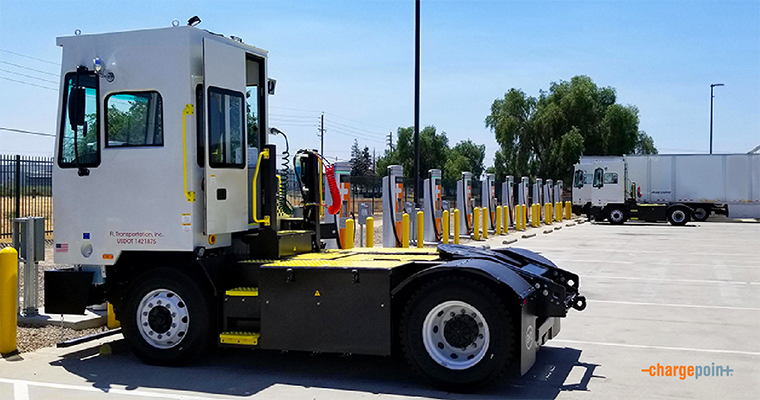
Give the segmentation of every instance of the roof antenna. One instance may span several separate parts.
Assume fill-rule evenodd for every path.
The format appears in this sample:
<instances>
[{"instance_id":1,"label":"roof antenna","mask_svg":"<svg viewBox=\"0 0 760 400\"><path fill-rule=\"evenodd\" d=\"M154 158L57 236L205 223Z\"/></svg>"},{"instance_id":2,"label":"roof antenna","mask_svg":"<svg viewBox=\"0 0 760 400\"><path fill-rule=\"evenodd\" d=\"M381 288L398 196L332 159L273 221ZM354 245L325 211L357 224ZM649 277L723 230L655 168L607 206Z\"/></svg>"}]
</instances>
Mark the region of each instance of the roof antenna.
<instances>
[{"instance_id":1,"label":"roof antenna","mask_svg":"<svg viewBox=\"0 0 760 400\"><path fill-rule=\"evenodd\" d=\"M201 21L201 19L197 16L192 16L188 21L188 26L194 26L198 25Z\"/></svg>"}]
</instances>

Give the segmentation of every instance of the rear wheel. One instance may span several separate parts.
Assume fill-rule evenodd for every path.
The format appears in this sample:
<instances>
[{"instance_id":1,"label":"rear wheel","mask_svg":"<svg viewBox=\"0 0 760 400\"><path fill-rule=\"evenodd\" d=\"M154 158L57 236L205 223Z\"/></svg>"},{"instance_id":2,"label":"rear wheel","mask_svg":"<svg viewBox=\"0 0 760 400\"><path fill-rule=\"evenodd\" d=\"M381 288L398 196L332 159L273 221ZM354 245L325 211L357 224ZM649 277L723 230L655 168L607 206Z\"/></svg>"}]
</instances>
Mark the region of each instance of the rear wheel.
<instances>
[{"instance_id":1,"label":"rear wheel","mask_svg":"<svg viewBox=\"0 0 760 400\"><path fill-rule=\"evenodd\" d=\"M608 215L608 219L611 224L618 225L622 224L627 221L627 217L625 211L622 207L618 206L614 206L610 208Z\"/></svg>"},{"instance_id":2,"label":"rear wheel","mask_svg":"<svg viewBox=\"0 0 760 400\"><path fill-rule=\"evenodd\" d=\"M176 365L186 363L192 360L205 350L209 338L210 312L209 297L188 277L175 269L161 268L149 272L137 279L128 291L123 321L123 330L125 337L138 357L147 363L161 365Z\"/></svg>"},{"instance_id":3,"label":"rear wheel","mask_svg":"<svg viewBox=\"0 0 760 400\"><path fill-rule=\"evenodd\" d=\"M690 211L685 207L680 206L676 206L671 208L668 212L668 220L672 225L677 226L682 226L687 224L690 220Z\"/></svg>"},{"instance_id":4,"label":"rear wheel","mask_svg":"<svg viewBox=\"0 0 760 400\"><path fill-rule=\"evenodd\" d=\"M710 212L706 207L698 206L693 209L693 211L692 215L695 221L703 222L704 221L708 219L710 215Z\"/></svg>"},{"instance_id":5,"label":"rear wheel","mask_svg":"<svg viewBox=\"0 0 760 400\"><path fill-rule=\"evenodd\" d=\"M414 370L439 387L451 391L473 391L498 378L514 360L514 325L512 316L503 301L487 287L468 279L449 277L434 281L421 288L407 303L400 326L401 342L407 360Z\"/></svg>"}]
</instances>

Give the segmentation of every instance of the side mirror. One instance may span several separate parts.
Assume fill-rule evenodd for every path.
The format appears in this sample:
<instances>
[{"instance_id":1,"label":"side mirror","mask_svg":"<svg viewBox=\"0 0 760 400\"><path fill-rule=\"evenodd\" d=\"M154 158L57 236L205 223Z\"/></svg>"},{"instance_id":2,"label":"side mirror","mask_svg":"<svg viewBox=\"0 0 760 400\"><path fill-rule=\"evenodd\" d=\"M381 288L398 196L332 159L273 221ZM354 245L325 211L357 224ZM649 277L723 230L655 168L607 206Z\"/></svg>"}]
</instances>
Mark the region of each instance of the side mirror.
<instances>
[{"instance_id":1,"label":"side mirror","mask_svg":"<svg viewBox=\"0 0 760 400\"><path fill-rule=\"evenodd\" d=\"M77 131L77 127L85 125L85 89L81 87L73 87L69 93L68 102L68 112L69 120L72 131Z\"/></svg>"}]
</instances>

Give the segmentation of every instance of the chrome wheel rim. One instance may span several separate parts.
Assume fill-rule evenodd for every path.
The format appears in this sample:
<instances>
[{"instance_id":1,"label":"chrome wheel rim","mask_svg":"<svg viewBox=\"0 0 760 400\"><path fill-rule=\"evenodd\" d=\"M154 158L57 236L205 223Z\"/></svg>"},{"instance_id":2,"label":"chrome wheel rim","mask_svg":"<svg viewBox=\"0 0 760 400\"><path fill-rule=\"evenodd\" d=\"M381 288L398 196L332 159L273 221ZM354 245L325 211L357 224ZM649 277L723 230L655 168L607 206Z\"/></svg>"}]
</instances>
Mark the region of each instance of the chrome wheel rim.
<instances>
[{"instance_id":1,"label":"chrome wheel rim","mask_svg":"<svg viewBox=\"0 0 760 400\"><path fill-rule=\"evenodd\" d=\"M674 222L679 223L683 222L685 220L686 216L685 212L681 210L675 210L671 215L672 218Z\"/></svg>"},{"instance_id":2,"label":"chrome wheel rim","mask_svg":"<svg viewBox=\"0 0 760 400\"><path fill-rule=\"evenodd\" d=\"M464 370L472 367L482 360L488 349L490 342L490 334L488 325L484 317L476 308L469 304L461 301L446 301L432 308L425 318L422 328L423 342L425 349L433 360L447 369L456 370Z\"/></svg>"},{"instance_id":3,"label":"chrome wheel rim","mask_svg":"<svg viewBox=\"0 0 760 400\"><path fill-rule=\"evenodd\" d=\"M610 214L610 219L614 222L619 222L623 220L624 216L623 212L621 210L615 209L616 210L612 210Z\"/></svg>"},{"instance_id":4,"label":"chrome wheel rim","mask_svg":"<svg viewBox=\"0 0 760 400\"><path fill-rule=\"evenodd\" d=\"M167 349L177 346L186 336L189 325L189 315L186 304L182 298L173 291L166 289L157 289L146 294L142 299L137 309L136 319L140 333L144 340L154 348Z\"/></svg>"}]
</instances>

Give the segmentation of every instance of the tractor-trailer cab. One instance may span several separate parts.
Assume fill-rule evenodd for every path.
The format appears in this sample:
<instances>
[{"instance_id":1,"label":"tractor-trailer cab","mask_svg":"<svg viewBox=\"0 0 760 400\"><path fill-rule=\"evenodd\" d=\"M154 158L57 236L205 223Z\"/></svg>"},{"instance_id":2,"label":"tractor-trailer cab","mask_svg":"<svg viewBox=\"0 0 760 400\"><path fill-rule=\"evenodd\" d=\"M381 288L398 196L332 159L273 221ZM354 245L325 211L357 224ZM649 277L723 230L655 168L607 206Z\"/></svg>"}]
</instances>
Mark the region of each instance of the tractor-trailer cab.
<instances>
[{"instance_id":1,"label":"tractor-trailer cab","mask_svg":"<svg viewBox=\"0 0 760 400\"><path fill-rule=\"evenodd\" d=\"M410 249L397 249L398 239L382 249L326 249L326 239L339 239L337 223L321 223L320 212L324 205L320 171L325 168L331 201L326 213L340 216L341 196L335 177L341 172L316 150L302 149L288 155L278 178L279 157L267 134L287 135L267 125L267 98L275 89L266 75L267 52L232 39L189 26L161 29L58 38L63 54L54 175L55 262L72 266L45 272L46 312L80 314L87 305L109 302L136 357L153 364L172 365L194 362L209 346L376 355L386 356L401 348L412 367L433 383L448 390L475 390L506 371L525 375L536 360L538 348L559 333L561 320L571 308L583 310L587 304L579 289L581 278L533 252L516 248L486 249L455 245ZM297 214L283 190L291 163L301 195ZM470 175L464 172L460 192L472 207ZM527 201L527 178L523 178L520 199ZM395 223L383 224L392 234Z\"/></svg>"},{"instance_id":2,"label":"tractor-trailer cab","mask_svg":"<svg viewBox=\"0 0 760 400\"><path fill-rule=\"evenodd\" d=\"M63 49L55 157L54 182L55 262L67 264L113 265L124 251L192 251L197 248L213 249L230 246L232 233L244 231L257 223L250 214L252 189L247 170L255 167L259 150L266 138L267 76L265 51L194 27L183 26L161 29L63 37L56 40Z\"/></svg>"}]
</instances>

